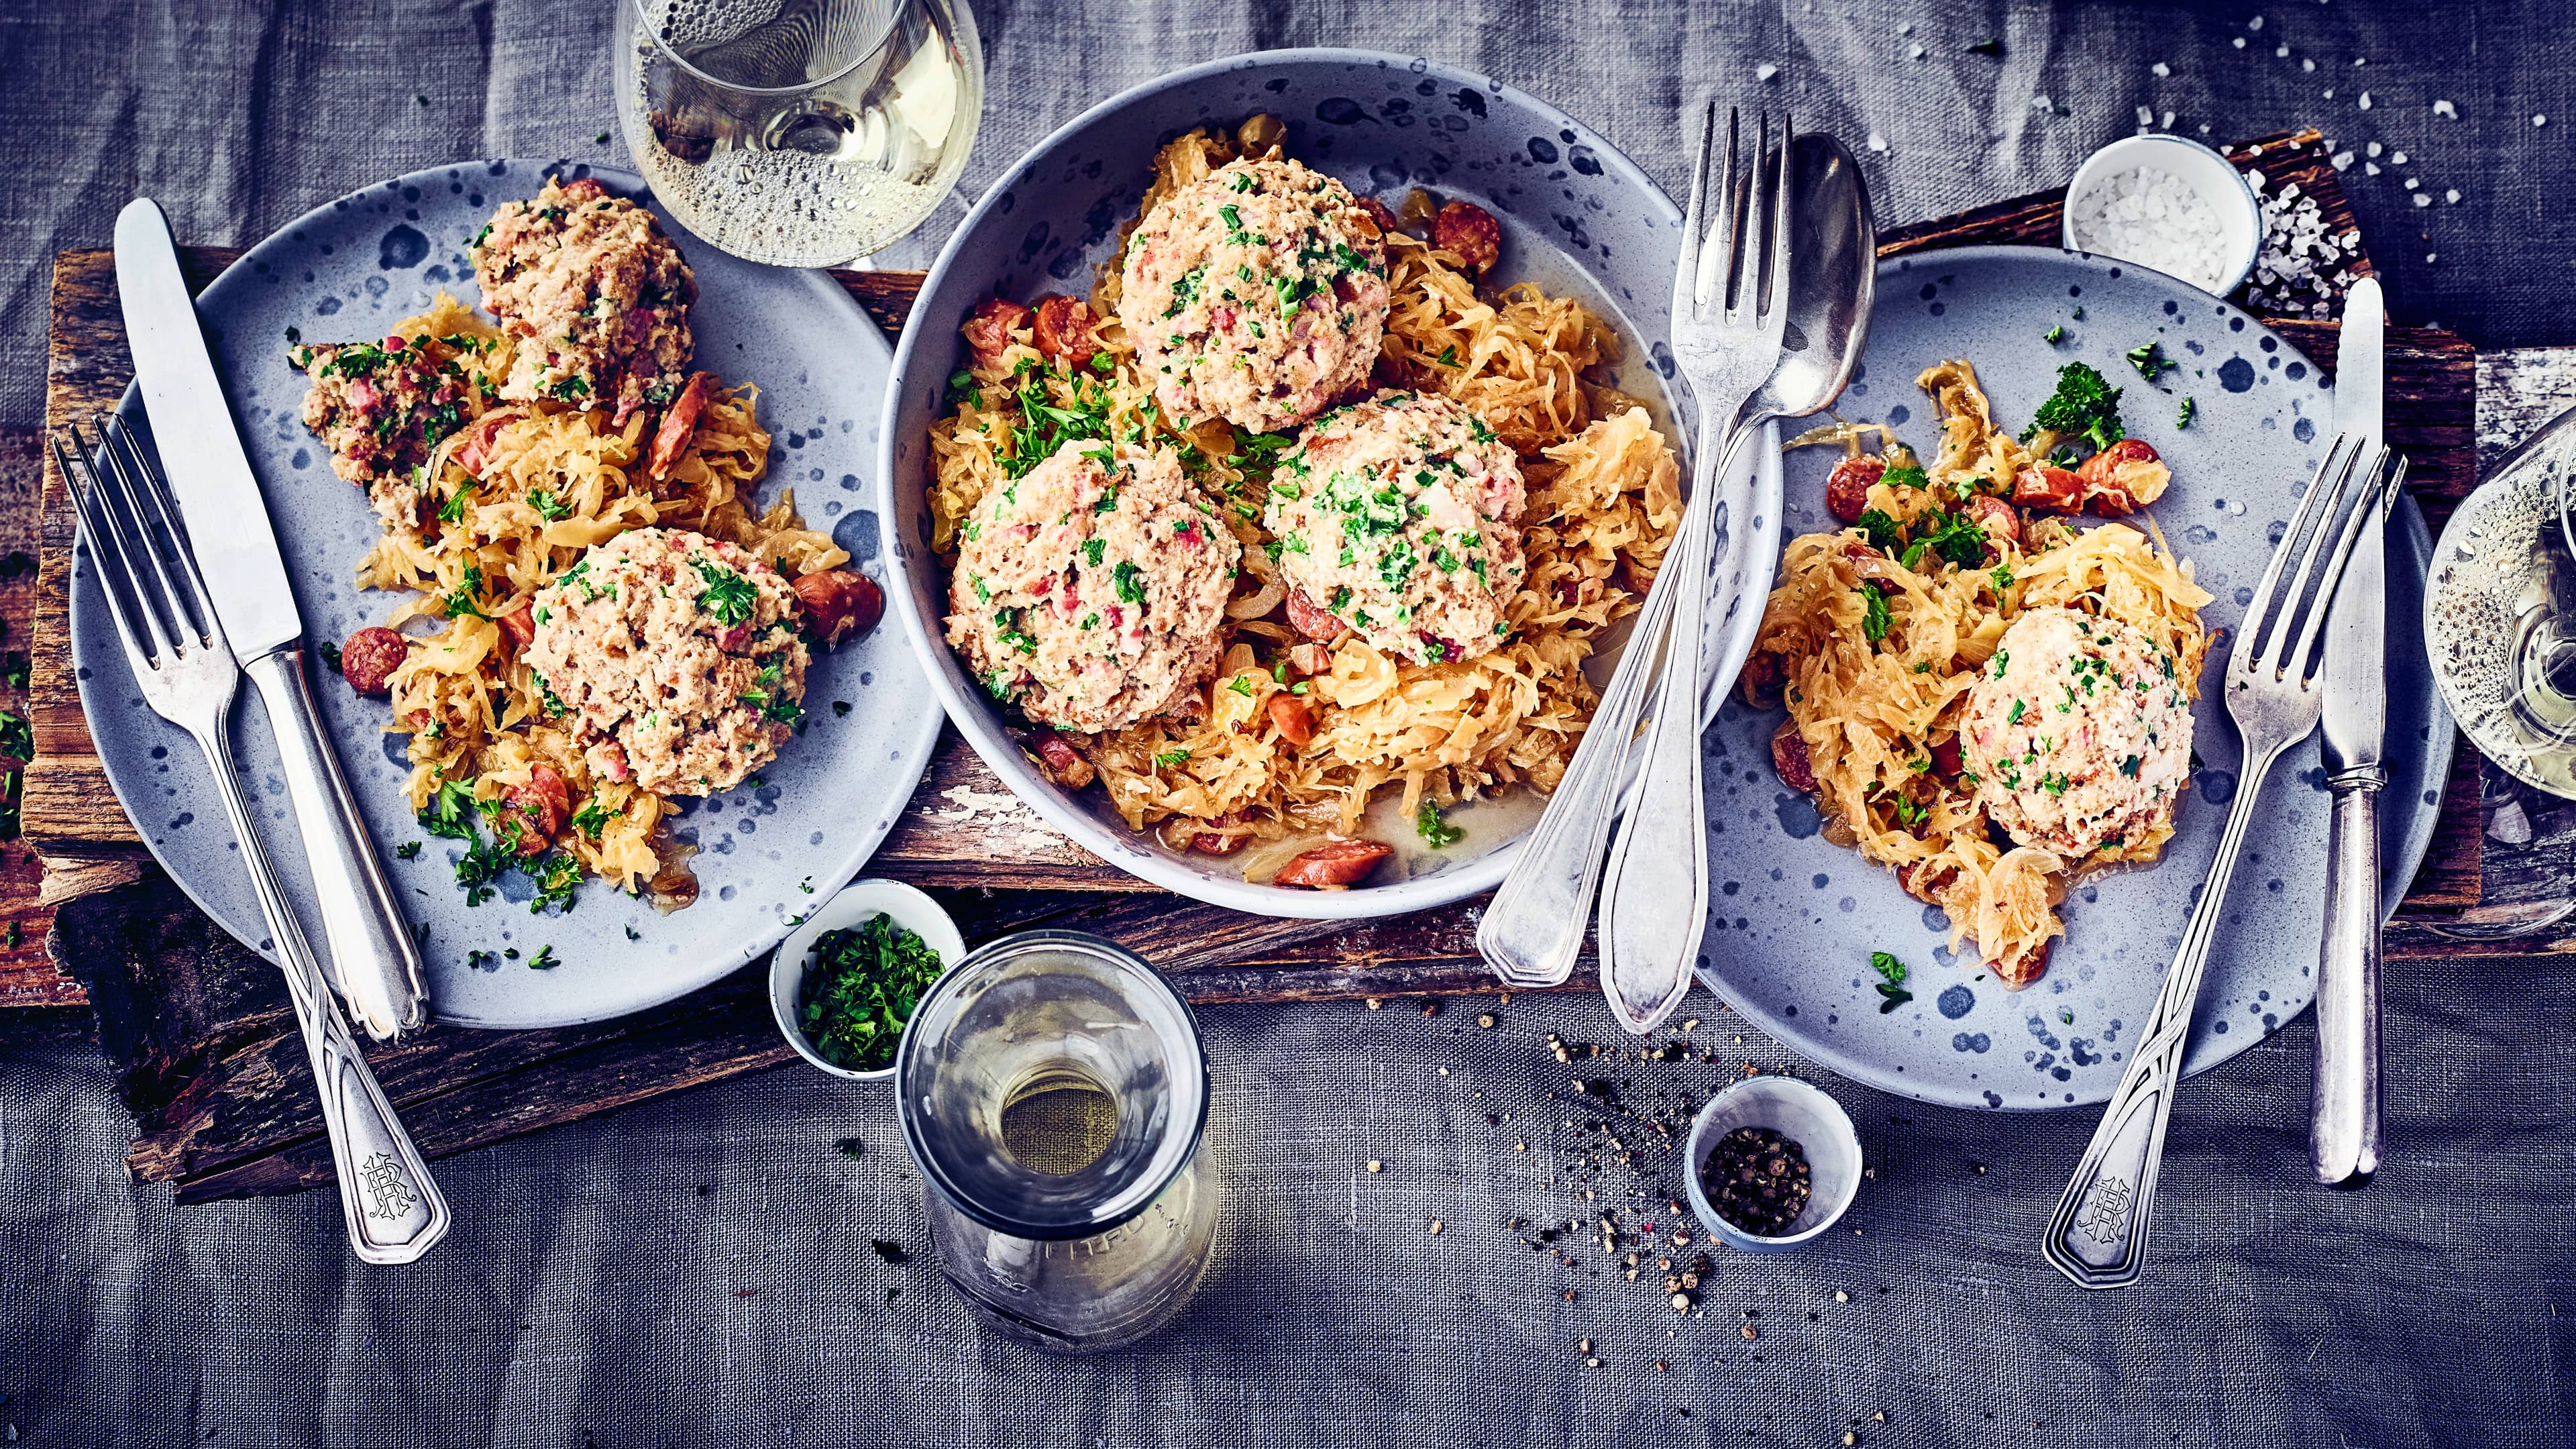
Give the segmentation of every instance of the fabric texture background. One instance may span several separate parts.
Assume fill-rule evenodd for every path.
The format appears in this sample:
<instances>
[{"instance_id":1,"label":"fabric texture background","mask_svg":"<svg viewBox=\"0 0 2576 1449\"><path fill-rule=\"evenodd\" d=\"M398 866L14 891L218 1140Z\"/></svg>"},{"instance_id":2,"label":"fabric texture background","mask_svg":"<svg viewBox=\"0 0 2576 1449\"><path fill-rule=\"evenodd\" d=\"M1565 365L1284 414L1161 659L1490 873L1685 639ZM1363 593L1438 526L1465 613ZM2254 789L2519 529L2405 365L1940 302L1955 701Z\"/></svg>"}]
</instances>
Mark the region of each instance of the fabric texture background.
<instances>
[{"instance_id":1,"label":"fabric texture background","mask_svg":"<svg viewBox=\"0 0 2576 1449\"><path fill-rule=\"evenodd\" d=\"M1543 1040L1615 1037L1597 999L1521 999L1483 1031L1466 1001L1428 1019L1406 1003L1206 1012L1218 1096L1213 1148L1230 1193L1217 1266L1187 1316L1147 1345L1096 1362L1050 1359L976 1332L929 1262L917 1191L884 1097L788 1068L440 1163L460 1226L424 1265L371 1271L349 1259L329 1195L179 1209L120 1173L129 1124L89 1047L0 1042L0 1419L26 1444L368 1445L1662 1443L2466 1445L2567 1443L2576 1373L2564 1125L2576 1103L2575 960L2530 975L2392 973L2389 1167L2366 1193L2330 1195L2305 1181L2306 1018L2186 1092L2171 1136L2150 1282L2121 1295L2081 1296L2039 1262L2036 1235L2094 1118L1975 1115L1922 1107L1824 1077L1857 1118L1875 1174L1842 1229L1794 1256L1721 1255L1687 1318L1571 1230L1541 1253L1515 1234L1588 1218L1630 1180L1614 1169L1597 1203L1557 1180L1598 1115L1571 1104L1576 1076L1699 1099L1748 1063L1796 1064L1703 997L1695 1041L1717 1061L1559 1063ZM2307 121L2357 152L2346 178L2401 318L2440 321L2489 346L2576 341L2565 129L2576 124L2560 5L2297 4L2207 7L1495 0L1416 7L980 0L991 81L970 194L1041 134L1099 97L1182 63L1272 45L1347 44L1437 55L1555 99L1677 186L1676 105L1712 85L1861 142L1884 225L2048 185L2148 109L2220 140ZM622 160L606 73L611 0L201 0L116 7L0 6L0 127L21 159L0 197L0 428L39 423L51 254L107 241L115 209L137 191L159 197L183 239L243 245L318 201L423 164L494 153ZM962 197L884 261L920 265L964 208ZM871 1237L913 1250L888 1265Z\"/></svg>"}]
</instances>

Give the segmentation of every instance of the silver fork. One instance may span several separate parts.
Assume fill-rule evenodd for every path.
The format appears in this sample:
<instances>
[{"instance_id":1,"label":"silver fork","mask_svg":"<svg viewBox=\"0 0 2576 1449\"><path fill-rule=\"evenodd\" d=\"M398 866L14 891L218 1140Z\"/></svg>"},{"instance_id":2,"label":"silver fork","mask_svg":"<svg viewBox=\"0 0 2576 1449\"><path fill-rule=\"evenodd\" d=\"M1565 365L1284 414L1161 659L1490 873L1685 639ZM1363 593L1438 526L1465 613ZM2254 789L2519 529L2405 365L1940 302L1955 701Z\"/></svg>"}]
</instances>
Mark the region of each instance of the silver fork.
<instances>
[{"instance_id":1,"label":"silver fork","mask_svg":"<svg viewBox=\"0 0 2576 1449\"><path fill-rule=\"evenodd\" d=\"M1687 996L1707 915L1706 825L1702 770L1700 653L1717 518L1734 518L1741 538L1746 500L1714 497L1735 455L1760 424L1746 404L1779 364L1784 344L1792 262L1792 131L1784 117L1776 167L1770 163L1768 116L1759 117L1752 165L1740 178L1732 116L1722 197L1728 254L1723 274L1701 257L1696 232L1686 238L1672 306L1671 339L1677 362L1700 404L1694 495L1705 500L1684 522L1688 554L1676 564L1686 588L1673 600L1638 793L1608 855L1601 890L1598 935L1603 989L1614 1016L1630 1034L1648 1034L1670 1016ZM1694 212L1705 180L1705 162L1694 184ZM1713 410L1731 402L1729 418Z\"/></svg>"},{"instance_id":2,"label":"silver fork","mask_svg":"<svg viewBox=\"0 0 2576 1449\"><path fill-rule=\"evenodd\" d=\"M2232 872L2268 772L2283 751L2315 730L2322 710L2317 639L2362 523L2384 505L2402 470L2390 469L2387 449L2377 450L2362 469L2360 439L2337 437L2268 565L2232 646L2222 686L2244 748L2239 785L2211 870L2160 995L2138 1036L2131 1062L2049 1223L2042 1254L2079 1286L2098 1289L2129 1286L2143 1274L2162 1149L2204 968L2222 915ZM2345 498L2357 490L2359 502L2345 511Z\"/></svg>"},{"instance_id":3,"label":"silver fork","mask_svg":"<svg viewBox=\"0 0 2576 1449\"><path fill-rule=\"evenodd\" d=\"M1729 112L1723 175L1711 196L1717 104L1711 99L1699 108L1698 147L1672 306L1670 342L1699 409L1694 486L1677 533L1634 623L1626 650L1545 813L1479 924L1479 950L1500 980L1518 987L1552 986L1568 979L1579 956L1647 687L1662 654L1666 684L1650 755L1659 747L1688 749L1689 792L1697 798L1698 645L1702 624L1723 451L1717 446L1779 359L1787 311L1789 128L1784 118L1773 204L1757 207L1756 173L1764 168L1770 132L1766 115L1759 115L1752 163L1742 164L1739 115ZM1662 867L1692 879L1705 917L1705 840L1696 834L1687 859ZM1604 931L1604 986L1611 985L1611 945ZM1686 746L1664 745L1667 733L1687 738ZM1683 961L1696 956L1696 927ZM1708 214L1712 199L1719 214L1712 228Z\"/></svg>"},{"instance_id":4,"label":"silver fork","mask_svg":"<svg viewBox=\"0 0 2576 1449\"><path fill-rule=\"evenodd\" d=\"M361 1054L278 881L240 782L227 724L242 672L214 613L166 489L144 448L119 419L94 420L95 442L85 441L76 422L50 441L67 490L75 502L99 581L142 697L159 715L189 732L203 748L278 952L318 1087L348 1232L357 1256L372 1263L410 1263L439 1241L451 1224L447 1205Z\"/></svg>"}]
</instances>

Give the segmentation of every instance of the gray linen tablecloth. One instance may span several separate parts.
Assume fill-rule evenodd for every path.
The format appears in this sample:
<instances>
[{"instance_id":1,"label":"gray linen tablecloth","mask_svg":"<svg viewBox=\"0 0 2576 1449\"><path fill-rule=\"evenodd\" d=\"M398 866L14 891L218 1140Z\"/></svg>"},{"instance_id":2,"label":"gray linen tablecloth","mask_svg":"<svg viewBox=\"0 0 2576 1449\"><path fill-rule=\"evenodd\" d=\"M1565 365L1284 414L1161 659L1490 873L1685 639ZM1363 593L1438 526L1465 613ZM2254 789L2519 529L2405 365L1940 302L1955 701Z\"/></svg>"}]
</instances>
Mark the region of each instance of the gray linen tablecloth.
<instances>
[{"instance_id":1,"label":"gray linen tablecloth","mask_svg":"<svg viewBox=\"0 0 2576 1449\"><path fill-rule=\"evenodd\" d=\"M178 1210L119 1172L128 1124L94 1053L79 1044L0 1044L0 1442L71 1444L1345 1443L2082 1444L2549 1445L2571 1438L2567 1116L2576 1099L2576 960L2503 979L2397 971L2390 984L2391 1164L2367 1193L2334 1196L2304 1183L2305 1020L2192 1087L2173 1128L2152 1280L2125 1295L2080 1297L2037 1260L2035 1235L2092 1118L1982 1116L1919 1107L1826 1078L1857 1119L1875 1172L1843 1230L1794 1257L1720 1257L1687 1318L1570 1230L1540 1251L1522 1240L1614 1200L1630 1180L1615 1162L1591 1203L1567 1179L1603 1150L1571 1079L1624 1079L1631 1104L1794 1062L1709 1002L1694 1038L1716 1061L1560 1063L1543 1041L1614 1036L1597 999L1520 1000L1483 1031L1471 1012L1338 1005L1207 1014L1219 1096L1214 1148L1232 1193L1217 1267L1190 1313L1157 1341L1100 1362L1050 1360L976 1333L926 1262L919 1199L883 1097L788 1069L475 1153L439 1167L461 1225L427 1264L387 1272L352 1263L329 1195ZM1762 98L1861 142L1884 222L1908 221L2053 182L2138 114L2222 139L2312 121L2357 153L2346 177L2402 318L2444 322L2485 345L2576 341L2564 128L2576 125L2563 5L2016 6L1497 0L1442 6L985 3L991 98L970 188L1083 104L1170 66L1251 48L1333 42L1439 55L1559 100L1673 183L1675 104L1705 86ZM217 1L104 8L14 3L0 8L0 132L19 159L0 195L0 427L38 422L49 256L107 240L114 209L138 190L160 198L186 239L242 244L327 196L432 162L489 153L619 158L607 81L608 1ZM889 261L919 263L963 209L959 201Z\"/></svg>"}]
</instances>

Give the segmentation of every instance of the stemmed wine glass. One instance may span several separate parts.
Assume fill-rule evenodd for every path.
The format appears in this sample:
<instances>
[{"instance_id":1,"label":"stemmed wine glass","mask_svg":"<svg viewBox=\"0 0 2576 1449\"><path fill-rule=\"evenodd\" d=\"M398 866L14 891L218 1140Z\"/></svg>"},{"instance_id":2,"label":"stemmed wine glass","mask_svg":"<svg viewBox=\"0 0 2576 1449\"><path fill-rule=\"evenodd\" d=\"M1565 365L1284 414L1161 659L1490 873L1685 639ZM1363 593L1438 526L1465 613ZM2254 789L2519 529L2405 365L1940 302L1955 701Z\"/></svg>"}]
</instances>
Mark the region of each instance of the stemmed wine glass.
<instances>
[{"instance_id":1,"label":"stemmed wine glass","mask_svg":"<svg viewBox=\"0 0 2576 1449\"><path fill-rule=\"evenodd\" d=\"M795 267L840 264L882 249L924 222L952 188L968 156L980 117L983 81L981 44L966 0L617 0L615 80L622 131L637 165L668 212L692 233L723 250L754 261Z\"/></svg>"}]
</instances>

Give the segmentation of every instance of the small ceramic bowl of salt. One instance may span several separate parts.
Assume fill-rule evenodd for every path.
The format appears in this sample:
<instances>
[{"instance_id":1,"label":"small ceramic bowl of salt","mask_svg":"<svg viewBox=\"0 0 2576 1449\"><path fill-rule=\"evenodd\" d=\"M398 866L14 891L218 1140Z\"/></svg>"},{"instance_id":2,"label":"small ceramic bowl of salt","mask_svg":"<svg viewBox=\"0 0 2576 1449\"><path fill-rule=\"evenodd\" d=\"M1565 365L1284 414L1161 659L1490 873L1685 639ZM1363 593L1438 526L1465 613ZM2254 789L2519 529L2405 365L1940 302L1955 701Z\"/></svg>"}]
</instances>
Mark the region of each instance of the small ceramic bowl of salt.
<instances>
[{"instance_id":1,"label":"small ceramic bowl of salt","mask_svg":"<svg viewBox=\"0 0 2576 1449\"><path fill-rule=\"evenodd\" d=\"M2240 171L2212 148L2175 135L2142 134L2121 139L2097 151L2074 173L2064 210L2063 243L2068 249L2145 266L2223 298L2244 282L2258 258L2263 230L2259 201Z\"/></svg>"}]
</instances>

